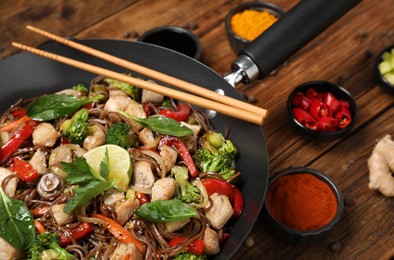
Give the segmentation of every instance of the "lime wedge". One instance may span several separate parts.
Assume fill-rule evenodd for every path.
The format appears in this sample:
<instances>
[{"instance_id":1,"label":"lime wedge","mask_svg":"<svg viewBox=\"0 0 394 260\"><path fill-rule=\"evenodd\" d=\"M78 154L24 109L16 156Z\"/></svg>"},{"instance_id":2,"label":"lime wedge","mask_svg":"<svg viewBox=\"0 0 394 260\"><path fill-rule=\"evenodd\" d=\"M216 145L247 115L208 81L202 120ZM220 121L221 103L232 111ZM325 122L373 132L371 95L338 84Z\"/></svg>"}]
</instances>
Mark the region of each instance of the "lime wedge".
<instances>
[{"instance_id":1,"label":"lime wedge","mask_svg":"<svg viewBox=\"0 0 394 260\"><path fill-rule=\"evenodd\" d=\"M109 164L109 181L116 180L114 187L120 191L126 192L128 188L130 182L132 170L132 164L131 160L130 155L125 149L121 147L116 145L109 144L94 148L83 155L92 170L92 174L97 178L102 179L100 175L100 163L104 160L106 150L108 150Z\"/></svg>"}]
</instances>

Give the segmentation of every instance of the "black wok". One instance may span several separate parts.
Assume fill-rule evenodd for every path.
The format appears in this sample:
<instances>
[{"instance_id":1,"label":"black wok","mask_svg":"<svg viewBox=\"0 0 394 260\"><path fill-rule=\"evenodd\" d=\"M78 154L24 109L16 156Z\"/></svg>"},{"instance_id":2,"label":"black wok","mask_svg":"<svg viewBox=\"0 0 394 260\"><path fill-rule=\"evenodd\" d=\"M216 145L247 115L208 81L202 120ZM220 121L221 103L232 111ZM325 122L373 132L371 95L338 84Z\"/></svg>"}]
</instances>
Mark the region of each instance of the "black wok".
<instances>
[{"instance_id":1,"label":"black wok","mask_svg":"<svg viewBox=\"0 0 394 260\"><path fill-rule=\"evenodd\" d=\"M230 235L217 259L228 259L233 255L242 243L254 225L264 201L269 175L269 164L267 148L263 132L259 126L218 114L211 122L216 129L220 131L230 130L230 138L239 149L239 157L237 163L237 168L242 174L238 184L244 196L245 202L243 213L233 227ZM359 1L341 0L304 0L287 15L267 32L268 37L261 37L248 48L241 52L240 57L245 56L256 62L260 71L259 78L265 76L312 38L340 17ZM1 88L0 111L4 110L21 98L26 98L54 92L71 86L80 83L88 84L95 75L28 53L20 53L0 62L0 84ZM82 40L81 43L136 63L205 87L212 90L221 89L229 96L242 100L237 91L232 87L219 75L206 66L195 60L167 49L143 43L111 40ZM128 72L124 69L56 43L50 43L40 47L45 50L96 65L120 72ZM246 81L254 79L249 74L241 72L242 80ZM242 69L237 65L233 69L238 73ZM293 37L291 43L286 39L288 35ZM304 17L313 16L312 22ZM320 16L314 13L320 11ZM299 30L305 30L302 34Z\"/></svg>"}]
</instances>

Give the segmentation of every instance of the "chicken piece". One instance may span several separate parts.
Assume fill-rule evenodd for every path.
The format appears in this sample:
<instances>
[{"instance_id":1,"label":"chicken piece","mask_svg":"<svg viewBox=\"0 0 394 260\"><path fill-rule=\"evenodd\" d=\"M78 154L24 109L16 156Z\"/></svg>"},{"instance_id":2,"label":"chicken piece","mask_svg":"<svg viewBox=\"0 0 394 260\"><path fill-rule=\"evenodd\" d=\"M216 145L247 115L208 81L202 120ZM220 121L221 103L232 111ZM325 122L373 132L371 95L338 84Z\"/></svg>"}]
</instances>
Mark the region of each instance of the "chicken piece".
<instances>
[{"instance_id":1,"label":"chicken piece","mask_svg":"<svg viewBox=\"0 0 394 260\"><path fill-rule=\"evenodd\" d=\"M166 173L170 171L171 169L175 164L178 156L178 152L169 146L166 145L161 148L160 155L164 161L165 169L164 169Z\"/></svg>"},{"instance_id":2,"label":"chicken piece","mask_svg":"<svg viewBox=\"0 0 394 260\"><path fill-rule=\"evenodd\" d=\"M149 103L158 104L162 103L164 99L164 95L151 91L144 89L142 91L141 103Z\"/></svg>"},{"instance_id":3,"label":"chicken piece","mask_svg":"<svg viewBox=\"0 0 394 260\"><path fill-rule=\"evenodd\" d=\"M231 204L227 196L215 193L210 196L212 203L212 204L210 208L206 210L205 209L206 216L210 221L213 228L217 229L221 229L227 222L232 216L234 212Z\"/></svg>"},{"instance_id":4,"label":"chicken piece","mask_svg":"<svg viewBox=\"0 0 394 260\"><path fill-rule=\"evenodd\" d=\"M106 134L104 130L100 127L97 125L93 125L89 131L89 132L92 131L93 133L85 138L84 142L83 143L83 148L86 150L90 150L94 148L105 144L106 140Z\"/></svg>"},{"instance_id":5,"label":"chicken piece","mask_svg":"<svg viewBox=\"0 0 394 260\"><path fill-rule=\"evenodd\" d=\"M81 92L74 89L66 89L56 92L56 94L61 94L68 95L72 96L76 98L80 98L81 94Z\"/></svg>"},{"instance_id":6,"label":"chicken piece","mask_svg":"<svg viewBox=\"0 0 394 260\"><path fill-rule=\"evenodd\" d=\"M189 223L190 219L191 218L186 218L188 219L178 221L174 221L164 222L165 228L166 226L167 231L171 233L178 230L182 228L188 223Z\"/></svg>"},{"instance_id":7,"label":"chicken piece","mask_svg":"<svg viewBox=\"0 0 394 260\"><path fill-rule=\"evenodd\" d=\"M60 136L59 132L52 126L52 124L43 122L45 123L40 123L34 130L32 134L32 140L33 144L37 146L52 147Z\"/></svg>"},{"instance_id":8,"label":"chicken piece","mask_svg":"<svg viewBox=\"0 0 394 260\"><path fill-rule=\"evenodd\" d=\"M153 186L155 182L155 178L152 169L151 165L148 162L144 161L137 161L133 166L133 182L136 187L144 189L152 189Z\"/></svg>"},{"instance_id":9,"label":"chicken piece","mask_svg":"<svg viewBox=\"0 0 394 260\"><path fill-rule=\"evenodd\" d=\"M144 128L139 132L138 137L139 143L143 145L141 146L146 149L154 149L158 146L160 139L159 137L155 137L154 133L149 129L148 128Z\"/></svg>"},{"instance_id":10,"label":"chicken piece","mask_svg":"<svg viewBox=\"0 0 394 260\"><path fill-rule=\"evenodd\" d=\"M146 118L146 114L143 108L143 105L138 102L135 101L131 99L130 100L126 109L125 112L130 115L137 118ZM142 129L143 127L141 124L133 120L131 120L129 121L132 126L133 130L136 132Z\"/></svg>"},{"instance_id":11,"label":"chicken piece","mask_svg":"<svg viewBox=\"0 0 394 260\"><path fill-rule=\"evenodd\" d=\"M30 164L36 169L39 174L44 174L48 172L46 158L47 152L42 150L43 149L38 149L30 160Z\"/></svg>"},{"instance_id":12,"label":"chicken piece","mask_svg":"<svg viewBox=\"0 0 394 260\"><path fill-rule=\"evenodd\" d=\"M12 246L6 241L2 238L0 236L0 259L24 259L25 257L25 256L24 252L17 249Z\"/></svg>"},{"instance_id":13,"label":"chicken piece","mask_svg":"<svg viewBox=\"0 0 394 260\"><path fill-rule=\"evenodd\" d=\"M4 188L4 191L6 195L10 197L14 197L16 192L17 187L19 178L13 178L9 180ZM2 184L4 179L8 176L10 175L14 175L16 174L12 171L6 168L2 167L0 167L0 185Z\"/></svg>"},{"instance_id":14,"label":"chicken piece","mask_svg":"<svg viewBox=\"0 0 394 260\"><path fill-rule=\"evenodd\" d=\"M136 246L132 243L124 244L126 243L119 243L113 253L110 258L110 260L122 260L126 259L133 260L141 260L143 259L143 255L142 254ZM128 256L130 257L125 257Z\"/></svg>"},{"instance_id":15,"label":"chicken piece","mask_svg":"<svg viewBox=\"0 0 394 260\"><path fill-rule=\"evenodd\" d=\"M6 143L10 140L10 133L9 133L5 131L0 131L0 144L1 146Z\"/></svg>"},{"instance_id":16,"label":"chicken piece","mask_svg":"<svg viewBox=\"0 0 394 260\"><path fill-rule=\"evenodd\" d=\"M112 190L110 191L105 192L103 196L103 200L104 204L109 205L113 205L125 199L125 195L123 193Z\"/></svg>"},{"instance_id":17,"label":"chicken piece","mask_svg":"<svg viewBox=\"0 0 394 260\"><path fill-rule=\"evenodd\" d=\"M219 235L213 230L211 228L207 227L205 230L203 239L204 241L204 253L208 255L214 255L219 253L220 251L219 239Z\"/></svg>"},{"instance_id":18,"label":"chicken piece","mask_svg":"<svg viewBox=\"0 0 394 260\"><path fill-rule=\"evenodd\" d=\"M117 204L117 205L115 208L116 216L117 214L116 220L118 223L122 225L122 226L126 224L126 223L133 215L140 205L139 201L138 199L132 200L128 199Z\"/></svg>"},{"instance_id":19,"label":"chicken piece","mask_svg":"<svg viewBox=\"0 0 394 260\"><path fill-rule=\"evenodd\" d=\"M171 178L161 178L163 179L158 179L154 184L152 189L151 200L151 201L160 200L167 200L171 199L174 194L175 190L175 186L176 184L175 179Z\"/></svg>"},{"instance_id":20,"label":"chicken piece","mask_svg":"<svg viewBox=\"0 0 394 260\"><path fill-rule=\"evenodd\" d=\"M104 109L112 112L125 111L128 106L130 101L132 100L127 94L120 90L116 89L111 89L109 92L109 98L105 104Z\"/></svg>"},{"instance_id":21,"label":"chicken piece","mask_svg":"<svg viewBox=\"0 0 394 260\"><path fill-rule=\"evenodd\" d=\"M72 213L65 213L63 210L66 204L60 204L56 205L52 205L51 208L52 214L57 224L61 226L68 224L72 222L76 219L75 215Z\"/></svg>"},{"instance_id":22,"label":"chicken piece","mask_svg":"<svg viewBox=\"0 0 394 260\"><path fill-rule=\"evenodd\" d=\"M186 138L185 139L184 141L190 152L191 151L195 151L197 146L197 142L198 136L200 132L202 127L199 125L195 125L184 122L181 122L181 125L185 126L192 130L194 134Z\"/></svg>"}]
</instances>

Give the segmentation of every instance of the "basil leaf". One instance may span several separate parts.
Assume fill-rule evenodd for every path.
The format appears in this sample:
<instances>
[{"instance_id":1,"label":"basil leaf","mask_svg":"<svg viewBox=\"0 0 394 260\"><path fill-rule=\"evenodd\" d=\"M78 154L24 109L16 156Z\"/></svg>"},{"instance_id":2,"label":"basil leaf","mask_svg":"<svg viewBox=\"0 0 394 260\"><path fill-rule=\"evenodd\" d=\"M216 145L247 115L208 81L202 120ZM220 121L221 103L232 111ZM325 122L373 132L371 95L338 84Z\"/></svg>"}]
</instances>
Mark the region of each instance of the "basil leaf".
<instances>
[{"instance_id":1,"label":"basil leaf","mask_svg":"<svg viewBox=\"0 0 394 260\"><path fill-rule=\"evenodd\" d=\"M196 217L198 214L196 210L187 204L180 201L176 199L172 199L170 200L158 200L146 203L139 207L139 209L134 213L138 216L152 222L158 223L172 221L179 221L187 219L191 217Z\"/></svg>"},{"instance_id":2,"label":"basil leaf","mask_svg":"<svg viewBox=\"0 0 394 260\"><path fill-rule=\"evenodd\" d=\"M60 94L50 94L41 96L34 100L29 106L27 110L27 116L35 120L42 121L48 121L66 116L71 114L75 111L82 106L90 103L96 100L103 98L103 96L99 95L95 97L82 100L68 95Z\"/></svg>"},{"instance_id":3,"label":"basil leaf","mask_svg":"<svg viewBox=\"0 0 394 260\"><path fill-rule=\"evenodd\" d=\"M105 191L113 186L114 182L103 182L99 180L96 179L91 181L87 184L82 187L77 188L75 196L70 199L66 204L63 210L65 213L69 213L73 211L75 209L87 203L101 193Z\"/></svg>"},{"instance_id":4,"label":"basil leaf","mask_svg":"<svg viewBox=\"0 0 394 260\"><path fill-rule=\"evenodd\" d=\"M144 126L158 133L170 135L178 137L182 137L190 135L194 134L193 133L193 131L189 128L180 124L179 122L173 119L163 116L153 116L146 118L137 118L130 115L122 111L119 111L119 113L142 124Z\"/></svg>"},{"instance_id":5,"label":"basil leaf","mask_svg":"<svg viewBox=\"0 0 394 260\"><path fill-rule=\"evenodd\" d=\"M9 197L5 194L2 188L0 186L0 236L11 245L16 248L22 250L26 250L31 247L35 239L36 233L34 226L34 219L32 215L29 210L23 202Z\"/></svg>"}]
</instances>

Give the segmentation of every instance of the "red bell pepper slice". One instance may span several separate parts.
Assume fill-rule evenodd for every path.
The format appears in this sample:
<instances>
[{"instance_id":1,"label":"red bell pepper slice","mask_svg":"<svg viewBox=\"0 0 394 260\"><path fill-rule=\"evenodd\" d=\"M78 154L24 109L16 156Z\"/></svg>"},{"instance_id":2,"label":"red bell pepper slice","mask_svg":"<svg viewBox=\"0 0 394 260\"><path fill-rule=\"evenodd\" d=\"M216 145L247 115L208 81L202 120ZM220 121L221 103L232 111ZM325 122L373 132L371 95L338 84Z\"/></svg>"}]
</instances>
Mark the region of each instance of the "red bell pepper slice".
<instances>
[{"instance_id":1,"label":"red bell pepper slice","mask_svg":"<svg viewBox=\"0 0 394 260\"><path fill-rule=\"evenodd\" d=\"M196 178L199 174L199 172L187 147L184 143L180 138L174 136L164 135L161 139L159 143L159 147L161 147L165 145L174 146L181 156L187 167L191 176L191 177Z\"/></svg>"},{"instance_id":2,"label":"red bell pepper slice","mask_svg":"<svg viewBox=\"0 0 394 260\"><path fill-rule=\"evenodd\" d=\"M334 112L338 111L340 104L339 100L333 95L331 93L327 92L327 93L322 94L323 98L323 103L326 104L329 109L330 109L331 113L336 113Z\"/></svg>"},{"instance_id":3,"label":"red bell pepper slice","mask_svg":"<svg viewBox=\"0 0 394 260\"><path fill-rule=\"evenodd\" d=\"M322 101L322 96L313 88L309 88L306 92L305 94L308 98L312 100L316 99L317 100Z\"/></svg>"},{"instance_id":4,"label":"red bell pepper slice","mask_svg":"<svg viewBox=\"0 0 394 260\"><path fill-rule=\"evenodd\" d=\"M28 182L29 181L33 181L39 177L39 175L36 169L28 162L23 160L23 159L16 157L13 157L9 166L10 170L16 173L17 173L18 177L24 181Z\"/></svg>"},{"instance_id":5,"label":"red bell pepper slice","mask_svg":"<svg viewBox=\"0 0 394 260\"><path fill-rule=\"evenodd\" d=\"M303 109L296 107L292 109L292 111L296 120L306 127L312 130L317 130L318 128L316 119L307 111Z\"/></svg>"},{"instance_id":6,"label":"red bell pepper slice","mask_svg":"<svg viewBox=\"0 0 394 260\"><path fill-rule=\"evenodd\" d=\"M149 198L146 196L147 195L141 192L137 192L135 193L136 197L139 201L140 206L148 202L149 202Z\"/></svg>"},{"instance_id":7,"label":"red bell pepper slice","mask_svg":"<svg viewBox=\"0 0 394 260\"><path fill-rule=\"evenodd\" d=\"M309 111L313 117L317 120L318 120L323 117L328 116L330 117L331 115L330 111L327 105L322 102L323 101L313 100L311 103Z\"/></svg>"},{"instance_id":8,"label":"red bell pepper slice","mask_svg":"<svg viewBox=\"0 0 394 260\"><path fill-rule=\"evenodd\" d=\"M60 246L64 247L72 243L72 238L71 240L70 236L77 241L82 239L84 238L92 232L93 228L93 226L89 223L82 222L82 223L75 227L69 230L67 230L63 232L59 232L58 242Z\"/></svg>"},{"instance_id":9,"label":"red bell pepper slice","mask_svg":"<svg viewBox=\"0 0 394 260\"><path fill-rule=\"evenodd\" d=\"M30 210L30 211L35 218L41 217L48 213L50 209L50 206L40 206L42 207L35 208Z\"/></svg>"},{"instance_id":10,"label":"red bell pepper slice","mask_svg":"<svg viewBox=\"0 0 394 260\"><path fill-rule=\"evenodd\" d=\"M18 130L13 134L8 142L3 145L0 149L0 164L2 164L6 162L19 148L32 134L33 132L33 128L29 124L25 124L23 127Z\"/></svg>"},{"instance_id":11,"label":"red bell pepper slice","mask_svg":"<svg viewBox=\"0 0 394 260\"><path fill-rule=\"evenodd\" d=\"M196 255L200 255L203 254L205 244L203 240L195 239L197 240L192 241L187 247L187 251L191 253ZM187 237L177 237L172 239L168 242L168 243L170 247L173 247L187 240Z\"/></svg>"},{"instance_id":12,"label":"red bell pepper slice","mask_svg":"<svg viewBox=\"0 0 394 260\"><path fill-rule=\"evenodd\" d=\"M202 182L208 194L208 196L210 196L214 193L216 193L220 195L224 195L228 197L231 203L233 203L234 199L234 194L233 187L226 181L213 178L209 178L207 179L203 179Z\"/></svg>"},{"instance_id":13,"label":"red bell pepper slice","mask_svg":"<svg viewBox=\"0 0 394 260\"><path fill-rule=\"evenodd\" d=\"M337 122L335 118L331 117L324 116L318 120L318 127L320 131L324 132L328 132L336 130Z\"/></svg>"},{"instance_id":14,"label":"red bell pepper slice","mask_svg":"<svg viewBox=\"0 0 394 260\"><path fill-rule=\"evenodd\" d=\"M291 105L294 107L299 107L305 110L308 110L311 103L311 99L310 99L302 93L300 92L296 92L293 96L291 101Z\"/></svg>"},{"instance_id":15,"label":"red bell pepper slice","mask_svg":"<svg viewBox=\"0 0 394 260\"><path fill-rule=\"evenodd\" d=\"M177 111L173 111L168 109L164 109L160 111L160 114L173 119L177 121L187 121L185 120L189 117L190 113L191 110L189 105L182 103L178 103L177 107Z\"/></svg>"},{"instance_id":16,"label":"red bell pepper slice","mask_svg":"<svg viewBox=\"0 0 394 260\"><path fill-rule=\"evenodd\" d=\"M343 110L338 111L335 116L336 120L336 122L339 128L344 128L346 127L352 122L351 113L349 110L341 109Z\"/></svg>"},{"instance_id":17,"label":"red bell pepper slice","mask_svg":"<svg viewBox=\"0 0 394 260\"><path fill-rule=\"evenodd\" d=\"M32 119L25 115L26 116L23 116L14 121L10 122L9 122L5 124L0 127L0 131L3 131L10 132L16 129L22 125L27 123L31 121Z\"/></svg>"},{"instance_id":18,"label":"red bell pepper slice","mask_svg":"<svg viewBox=\"0 0 394 260\"><path fill-rule=\"evenodd\" d=\"M244 202L242 194L238 188L234 187L233 190L234 197L233 206L234 214L233 216L236 220L242 212L243 211L244 203Z\"/></svg>"},{"instance_id":19,"label":"red bell pepper slice","mask_svg":"<svg viewBox=\"0 0 394 260\"><path fill-rule=\"evenodd\" d=\"M26 109L22 108L18 108L14 109L11 113L14 117L18 118L24 116L26 113Z\"/></svg>"}]
</instances>

